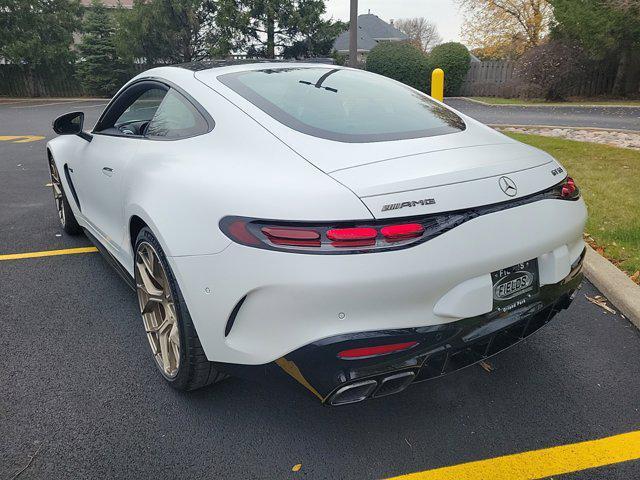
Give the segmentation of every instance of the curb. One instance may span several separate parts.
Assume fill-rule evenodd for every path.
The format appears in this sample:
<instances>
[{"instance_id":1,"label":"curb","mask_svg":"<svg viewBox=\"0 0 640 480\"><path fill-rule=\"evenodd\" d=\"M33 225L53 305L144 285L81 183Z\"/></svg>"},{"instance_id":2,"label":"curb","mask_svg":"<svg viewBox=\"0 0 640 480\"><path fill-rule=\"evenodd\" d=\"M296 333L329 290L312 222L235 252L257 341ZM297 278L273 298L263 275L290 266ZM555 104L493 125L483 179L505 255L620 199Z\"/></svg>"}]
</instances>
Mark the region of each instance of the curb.
<instances>
[{"instance_id":1,"label":"curb","mask_svg":"<svg viewBox=\"0 0 640 480\"><path fill-rule=\"evenodd\" d=\"M520 124L516 125L512 124L489 124L487 125L493 128L513 128L546 129L560 129L581 130L594 131L613 132L617 132L635 134L640 134L640 130L634 130L615 128L591 127L569 126L538 125L526 125Z\"/></svg>"},{"instance_id":2,"label":"curb","mask_svg":"<svg viewBox=\"0 0 640 480\"><path fill-rule=\"evenodd\" d=\"M636 284L623 272L616 267L605 258L598 254L594 249L587 245L587 250L584 263L584 272L586 276L607 299L640 330L640 286Z\"/></svg>"},{"instance_id":3,"label":"curb","mask_svg":"<svg viewBox=\"0 0 640 480\"><path fill-rule=\"evenodd\" d=\"M528 104L511 103L501 104L494 104L466 97L447 97L444 99L458 99L491 107L527 107L560 108L571 108L575 107L588 108L635 108L640 109L640 105L613 105L572 103L568 102L567 104L554 104L552 105L536 103Z\"/></svg>"}]
</instances>

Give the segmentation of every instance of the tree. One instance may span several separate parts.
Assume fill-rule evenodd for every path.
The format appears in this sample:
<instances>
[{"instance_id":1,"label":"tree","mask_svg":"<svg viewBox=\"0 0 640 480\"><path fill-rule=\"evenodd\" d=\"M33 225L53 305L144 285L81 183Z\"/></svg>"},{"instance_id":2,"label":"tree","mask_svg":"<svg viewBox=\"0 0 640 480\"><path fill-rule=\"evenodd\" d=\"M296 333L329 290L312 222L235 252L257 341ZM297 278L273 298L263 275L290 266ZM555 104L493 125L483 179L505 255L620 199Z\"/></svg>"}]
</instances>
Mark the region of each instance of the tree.
<instances>
[{"instance_id":1,"label":"tree","mask_svg":"<svg viewBox=\"0 0 640 480\"><path fill-rule=\"evenodd\" d=\"M313 39L315 34L323 35L327 34L327 24L321 17L325 10L324 0L222 0L226 2L230 2L234 5L233 10L228 18L218 18L217 25L226 25L240 33L241 40L234 45L236 49L246 48L258 55L268 58L275 58L276 50L292 46L295 42L303 40L307 42L307 50L314 50ZM319 45L325 42L326 40L320 39Z\"/></svg>"},{"instance_id":2,"label":"tree","mask_svg":"<svg viewBox=\"0 0 640 480\"><path fill-rule=\"evenodd\" d=\"M214 0L134 0L133 10L120 9L118 17L117 42L118 51L123 56L128 56L130 60L138 58L144 59L148 63L180 63L196 61L207 57L213 45L217 31L214 22L217 4Z\"/></svg>"},{"instance_id":3,"label":"tree","mask_svg":"<svg viewBox=\"0 0 640 480\"><path fill-rule=\"evenodd\" d=\"M409 42L379 42L371 51L367 56L366 69L371 72L386 76L406 84L427 93L430 80L431 67L428 57L420 48Z\"/></svg>"},{"instance_id":4,"label":"tree","mask_svg":"<svg viewBox=\"0 0 640 480\"><path fill-rule=\"evenodd\" d=\"M432 68L440 68L444 71L445 77L445 96L457 96L466 76L470 66L470 55L468 49L462 44L455 42L448 42L436 46L431 52L429 56L429 61Z\"/></svg>"},{"instance_id":5,"label":"tree","mask_svg":"<svg viewBox=\"0 0 640 480\"><path fill-rule=\"evenodd\" d=\"M73 32L79 29L81 12L79 0L0 0L0 58L4 58L9 63L24 65L30 75L30 93L35 96L39 94L34 81L34 71L60 67L69 64L74 60L74 53L70 48L73 42Z\"/></svg>"},{"instance_id":6,"label":"tree","mask_svg":"<svg viewBox=\"0 0 640 480\"><path fill-rule=\"evenodd\" d=\"M86 15L83 24L83 34L82 41L79 46L81 61L78 65L77 70L83 86L88 93L112 96L120 85L126 72L117 54L114 38L115 34L115 27L113 19L101 0L92 0L92 4Z\"/></svg>"},{"instance_id":7,"label":"tree","mask_svg":"<svg viewBox=\"0 0 640 480\"><path fill-rule=\"evenodd\" d=\"M463 37L468 44L478 48L481 56L492 58L517 58L527 49L541 44L548 32L553 16L552 8L547 0L457 0L465 12L463 27Z\"/></svg>"},{"instance_id":8,"label":"tree","mask_svg":"<svg viewBox=\"0 0 640 480\"><path fill-rule=\"evenodd\" d=\"M556 19L556 24L553 32L556 37L572 39L578 42L588 52L594 57L601 58L608 56L617 58L618 62L617 70L612 93L616 95L624 95L629 62L633 55L637 53L640 48L640 2L636 0L550 0L553 6Z\"/></svg>"},{"instance_id":9,"label":"tree","mask_svg":"<svg viewBox=\"0 0 640 480\"><path fill-rule=\"evenodd\" d=\"M436 24L422 17L417 17L415 18L401 19L394 21L394 26L407 35L412 43L413 43L424 51L427 51L436 45L442 42L442 39L438 32Z\"/></svg>"},{"instance_id":10,"label":"tree","mask_svg":"<svg viewBox=\"0 0 640 480\"><path fill-rule=\"evenodd\" d=\"M302 58L327 57L331 54L334 42L338 35L348 28L348 24L340 21L325 20L316 25L307 32L302 39L294 41L292 45L283 47L283 56L286 58Z\"/></svg>"},{"instance_id":11,"label":"tree","mask_svg":"<svg viewBox=\"0 0 640 480\"><path fill-rule=\"evenodd\" d=\"M537 98L542 97L550 101L564 100L581 79L587 62L583 52L580 46L556 40L528 49L517 62L514 71L514 79L518 96L522 97Z\"/></svg>"}]
</instances>

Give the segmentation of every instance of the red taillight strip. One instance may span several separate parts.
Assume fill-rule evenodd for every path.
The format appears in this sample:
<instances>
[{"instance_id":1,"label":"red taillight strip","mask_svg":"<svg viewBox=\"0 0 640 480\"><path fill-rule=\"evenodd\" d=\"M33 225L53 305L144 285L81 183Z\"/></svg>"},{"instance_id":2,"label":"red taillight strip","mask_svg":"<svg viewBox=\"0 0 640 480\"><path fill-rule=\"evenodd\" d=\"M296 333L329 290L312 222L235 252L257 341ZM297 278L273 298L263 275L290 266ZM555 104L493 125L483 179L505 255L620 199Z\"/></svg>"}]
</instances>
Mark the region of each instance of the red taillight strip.
<instances>
[{"instance_id":1,"label":"red taillight strip","mask_svg":"<svg viewBox=\"0 0 640 480\"><path fill-rule=\"evenodd\" d=\"M561 196L564 197L571 197L575 192L577 188L575 181L570 177L565 178L565 182L562 186L561 191Z\"/></svg>"},{"instance_id":2,"label":"red taillight strip","mask_svg":"<svg viewBox=\"0 0 640 480\"><path fill-rule=\"evenodd\" d=\"M400 352L411 348L417 345L419 342L411 341L413 342L408 342L384 345L368 347L364 347L346 350L339 352L337 356L342 359L351 360L368 358L383 355Z\"/></svg>"},{"instance_id":3,"label":"red taillight strip","mask_svg":"<svg viewBox=\"0 0 640 480\"><path fill-rule=\"evenodd\" d=\"M273 237L286 239L307 240L315 240L320 238L320 234L316 231L307 229L291 228L267 227L263 227L262 232L269 236Z\"/></svg>"},{"instance_id":4,"label":"red taillight strip","mask_svg":"<svg viewBox=\"0 0 640 480\"><path fill-rule=\"evenodd\" d=\"M240 220L234 220L228 227L229 234L230 234L241 243L254 246L260 245L261 242L247 230L247 222Z\"/></svg>"},{"instance_id":5,"label":"red taillight strip","mask_svg":"<svg viewBox=\"0 0 640 480\"><path fill-rule=\"evenodd\" d=\"M376 238L378 233L375 228L365 227L353 228L331 229L326 232L327 238L333 241L354 241L371 240Z\"/></svg>"},{"instance_id":6,"label":"red taillight strip","mask_svg":"<svg viewBox=\"0 0 640 480\"><path fill-rule=\"evenodd\" d=\"M269 250L302 254L319 255L363 254L398 250L415 246L440 235L468 221L481 216L542 200L555 199L566 201L574 201L580 199L580 189L570 177L566 178L553 186L536 193L509 201L451 212L441 212L418 217L399 219L374 219L347 221L341 220L333 222L323 221L314 222L308 221L274 220L235 216L225 216L219 222L220 230L231 240L242 245ZM362 229L370 233L363 238L354 238L341 232L353 230L362 234ZM332 240L327 235L331 230L334 238L350 238L343 240ZM371 231L375 231L377 236L372 236Z\"/></svg>"},{"instance_id":7,"label":"red taillight strip","mask_svg":"<svg viewBox=\"0 0 640 480\"><path fill-rule=\"evenodd\" d=\"M389 241L396 241L411 238L415 238L420 236L424 233L425 229L421 224L415 223L410 224L404 224L388 226L381 228L381 234Z\"/></svg>"},{"instance_id":8,"label":"red taillight strip","mask_svg":"<svg viewBox=\"0 0 640 480\"><path fill-rule=\"evenodd\" d=\"M299 246L320 247L320 233L311 229L277 227L262 227L261 231L267 236L272 243L279 245Z\"/></svg>"}]
</instances>

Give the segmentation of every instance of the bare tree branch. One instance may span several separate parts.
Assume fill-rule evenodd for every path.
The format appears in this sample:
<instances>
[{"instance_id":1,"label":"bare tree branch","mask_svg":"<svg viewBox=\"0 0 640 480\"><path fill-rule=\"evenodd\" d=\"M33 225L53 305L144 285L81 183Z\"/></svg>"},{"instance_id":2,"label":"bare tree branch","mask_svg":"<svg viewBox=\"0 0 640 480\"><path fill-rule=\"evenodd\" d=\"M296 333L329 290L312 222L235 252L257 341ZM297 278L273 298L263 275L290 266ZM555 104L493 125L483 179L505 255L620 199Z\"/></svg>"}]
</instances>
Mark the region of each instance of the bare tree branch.
<instances>
[{"instance_id":1,"label":"bare tree branch","mask_svg":"<svg viewBox=\"0 0 640 480\"><path fill-rule=\"evenodd\" d=\"M410 38L411 42L425 51L429 50L443 41L438 32L437 27L434 23L422 17L417 17L415 18L401 19L394 21L394 26L404 33Z\"/></svg>"}]
</instances>

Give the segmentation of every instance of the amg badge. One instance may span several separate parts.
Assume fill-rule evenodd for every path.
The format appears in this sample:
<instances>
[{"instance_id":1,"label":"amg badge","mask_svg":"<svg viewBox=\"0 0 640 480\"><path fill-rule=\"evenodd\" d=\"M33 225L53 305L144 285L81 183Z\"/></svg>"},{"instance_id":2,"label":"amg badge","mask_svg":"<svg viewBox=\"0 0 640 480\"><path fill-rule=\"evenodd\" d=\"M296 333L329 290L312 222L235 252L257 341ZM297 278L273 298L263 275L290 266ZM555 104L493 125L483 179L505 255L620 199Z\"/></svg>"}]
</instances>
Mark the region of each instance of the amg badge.
<instances>
[{"instance_id":1,"label":"amg badge","mask_svg":"<svg viewBox=\"0 0 640 480\"><path fill-rule=\"evenodd\" d=\"M432 205L436 203L435 199L432 198L428 199L423 199L416 201L410 201L384 205L382 208L382 212L386 211L399 209L407 207L411 207Z\"/></svg>"}]
</instances>

